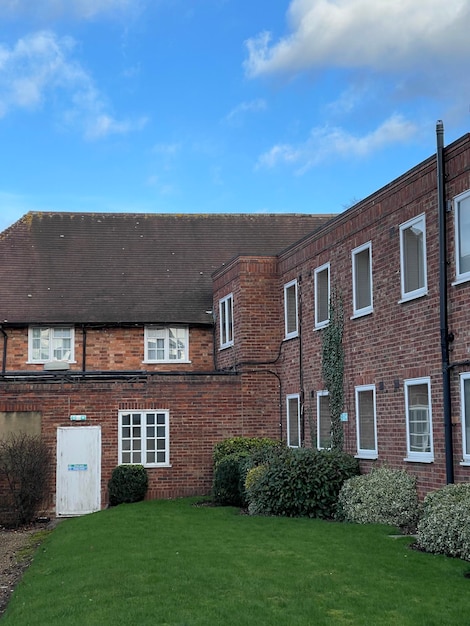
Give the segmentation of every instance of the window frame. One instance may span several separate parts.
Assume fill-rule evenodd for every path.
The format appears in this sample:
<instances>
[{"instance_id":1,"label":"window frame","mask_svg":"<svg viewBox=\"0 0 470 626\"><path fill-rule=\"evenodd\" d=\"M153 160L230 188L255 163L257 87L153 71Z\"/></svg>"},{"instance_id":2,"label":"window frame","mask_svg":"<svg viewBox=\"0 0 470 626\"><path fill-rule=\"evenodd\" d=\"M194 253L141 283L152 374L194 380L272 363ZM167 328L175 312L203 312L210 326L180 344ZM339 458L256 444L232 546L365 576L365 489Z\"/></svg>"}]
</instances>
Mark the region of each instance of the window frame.
<instances>
[{"instance_id":1,"label":"window frame","mask_svg":"<svg viewBox=\"0 0 470 626\"><path fill-rule=\"evenodd\" d=\"M353 318L364 316L373 312L373 286L372 263L372 242L370 241L356 248L351 252L352 264L352 280L353 302ZM357 270L357 264L356 262L360 254L365 253L363 252L368 251L369 260L368 261L368 272L369 290L370 304L359 308L357 302L359 298L357 292L360 282Z\"/></svg>"},{"instance_id":2,"label":"window frame","mask_svg":"<svg viewBox=\"0 0 470 626\"><path fill-rule=\"evenodd\" d=\"M233 305L233 293L230 293L219 300L219 333L220 349L224 349L234 345L234 334Z\"/></svg>"},{"instance_id":3,"label":"window frame","mask_svg":"<svg viewBox=\"0 0 470 626\"><path fill-rule=\"evenodd\" d=\"M373 460L378 458L377 420L376 405L376 388L374 384L368 385L360 385L355 387L355 401L356 423L357 457L364 459L369 459ZM362 448L361 445L360 408L359 403L359 395L362 393L369 392L372 391L373 424L374 448Z\"/></svg>"},{"instance_id":4,"label":"window frame","mask_svg":"<svg viewBox=\"0 0 470 626\"><path fill-rule=\"evenodd\" d=\"M468 190L463 193L456 196L453 201L454 209L455 246L455 284L466 282L470 280L470 270L464 272L460 271L461 258L460 257L460 241L461 237L459 235L461 227L461 203L466 200L470 202L470 190Z\"/></svg>"},{"instance_id":5,"label":"window frame","mask_svg":"<svg viewBox=\"0 0 470 626\"><path fill-rule=\"evenodd\" d=\"M330 395L328 390L320 390L316 392L316 398L317 420L317 450L331 450L331 408L329 413L330 421L330 446L326 447L320 445L321 441L321 409L320 411L321 398L326 397Z\"/></svg>"},{"instance_id":6,"label":"window frame","mask_svg":"<svg viewBox=\"0 0 470 626\"><path fill-rule=\"evenodd\" d=\"M28 363L41 364L52 362L58 362L75 363L75 330L74 326L62 325L49 326L45 325L33 325L28 327ZM58 330L62 331L66 330L70 331L70 336L66 339L70 339L70 354L69 358L64 358L58 359L54 357L54 337L50 334ZM34 350L33 343L35 338L33 332L38 329L41 331L47 330L49 334L48 339L48 357L44 359L42 358L34 358Z\"/></svg>"},{"instance_id":7,"label":"window frame","mask_svg":"<svg viewBox=\"0 0 470 626\"><path fill-rule=\"evenodd\" d=\"M298 329L299 325L298 318L298 284L297 279L293 279L284 285L284 311L285 333L285 340L293 338L298 336ZM289 306L291 302L288 295L292 289L294 294L295 312L295 329L289 331L289 318L291 312Z\"/></svg>"},{"instance_id":8,"label":"window frame","mask_svg":"<svg viewBox=\"0 0 470 626\"><path fill-rule=\"evenodd\" d=\"M330 274L330 261L318 267L314 271L314 325L315 329L319 329L323 328L329 324L331 291ZM319 319L319 305L320 301L319 294L319 275L324 272L327 272L327 317L323 319Z\"/></svg>"},{"instance_id":9,"label":"window frame","mask_svg":"<svg viewBox=\"0 0 470 626\"><path fill-rule=\"evenodd\" d=\"M155 364L163 364L190 363L189 356L189 326L167 325L146 325L144 329L144 363ZM184 358L170 359L170 331L184 331L184 339L185 343ZM152 339L149 335L150 331L164 331L164 359L154 358L156 359L150 358L149 353L150 352L149 343ZM154 337L155 341L162 338L160 337ZM155 346L155 352L158 352L157 348Z\"/></svg>"},{"instance_id":10,"label":"window frame","mask_svg":"<svg viewBox=\"0 0 470 626\"><path fill-rule=\"evenodd\" d=\"M137 463L149 468L164 467L170 467L170 443L169 420L169 410L165 409L136 409L134 410L122 410L118 412L118 464L131 465ZM165 461L149 463L144 461L142 457L146 458L146 454L153 451L146 448L147 437L140 437L141 445L140 451L141 453L141 461L131 460L128 462L123 460L123 453L127 453L132 454L133 450L127 450L123 450L123 441L128 439L131 441L138 437L123 437L123 428L127 427L132 428L132 424L129 425L123 424L123 418L128 415L137 415L138 413L141 417L140 428L152 427L146 422L142 424L142 416L145 415L147 421L147 416L152 414L159 415L164 415L164 423L165 433L164 437L157 437L157 432L153 438L156 442L163 439L165 444L163 451L165 455ZM158 453L157 443L155 443L155 454ZM154 427L157 428L157 422ZM134 450L136 453L140 450Z\"/></svg>"},{"instance_id":11,"label":"window frame","mask_svg":"<svg viewBox=\"0 0 470 626\"><path fill-rule=\"evenodd\" d=\"M465 400L465 382L468 381L470 385L470 372L465 372L460 374L460 391L461 413L462 443L462 460L461 465L470 465L470 401L467 408ZM467 430L469 431L467 437Z\"/></svg>"},{"instance_id":12,"label":"window frame","mask_svg":"<svg viewBox=\"0 0 470 626\"><path fill-rule=\"evenodd\" d=\"M401 296L400 303L408 301L427 295L428 291L427 280L427 259L426 236L426 215L423 213L405 222L400 225L400 274ZM405 291L406 287L406 271L407 267L405 253L405 246L404 233L418 223L422 223L423 240L422 245L423 279L423 285L411 291Z\"/></svg>"},{"instance_id":13,"label":"window frame","mask_svg":"<svg viewBox=\"0 0 470 626\"><path fill-rule=\"evenodd\" d=\"M433 436L432 411L431 390L431 384L430 377L423 377L414 379L408 379L404 381L405 409L406 433L406 437L407 455L404 461L413 462L430 463L434 461ZM421 451L411 450L410 440L412 434L419 435L424 433L411 433L410 424L410 412L409 391L412 386L427 385L427 397L428 403L427 407L421 405L417 408L420 410L427 408L428 414L428 428L429 432L424 434L429 438L429 451Z\"/></svg>"},{"instance_id":14,"label":"window frame","mask_svg":"<svg viewBox=\"0 0 470 626\"><path fill-rule=\"evenodd\" d=\"M301 430L300 407L300 394L288 394L286 397L286 413L287 435L287 446L293 448L298 448L302 446ZM291 417L296 421L297 438L298 444L292 444L291 441ZM296 415L291 416L291 410L290 411L292 401L296 401Z\"/></svg>"}]
</instances>

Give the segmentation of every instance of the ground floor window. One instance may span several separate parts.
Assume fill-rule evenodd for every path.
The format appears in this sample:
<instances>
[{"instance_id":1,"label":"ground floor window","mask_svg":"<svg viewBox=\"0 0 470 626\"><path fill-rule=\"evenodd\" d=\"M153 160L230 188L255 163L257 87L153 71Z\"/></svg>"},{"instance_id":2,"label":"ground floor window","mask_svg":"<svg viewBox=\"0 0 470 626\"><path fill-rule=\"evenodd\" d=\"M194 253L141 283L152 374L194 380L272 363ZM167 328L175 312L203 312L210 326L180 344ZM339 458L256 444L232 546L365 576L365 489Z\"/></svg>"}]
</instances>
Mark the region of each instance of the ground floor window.
<instances>
[{"instance_id":1,"label":"ground floor window","mask_svg":"<svg viewBox=\"0 0 470 626\"><path fill-rule=\"evenodd\" d=\"M461 407L462 429L463 460L466 463L470 463L470 373L461 374Z\"/></svg>"},{"instance_id":2,"label":"ground floor window","mask_svg":"<svg viewBox=\"0 0 470 626\"><path fill-rule=\"evenodd\" d=\"M331 417L329 397L329 393L326 391L317 391L317 449L331 449Z\"/></svg>"},{"instance_id":3,"label":"ground floor window","mask_svg":"<svg viewBox=\"0 0 470 626\"><path fill-rule=\"evenodd\" d=\"M375 392L375 385L361 386L356 387L355 392L356 420L357 447L358 457L373 459L377 458L378 453L377 444L376 421Z\"/></svg>"},{"instance_id":4,"label":"ground floor window","mask_svg":"<svg viewBox=\"0 0 470 626\"><path fill-rule=\"evenodd\" d=\"M143 411L119 412L119 464L141 464L145 466L169 465L169 412L165 410L147 410Z\"/></svg>"},{"instance_id":5,"label":"ground floor window","mask_svg":"<svg viewBox=\"0 0 470 626\"><path fill-rule=\"evenodd\" d=\"M300 399L299 394L287 395L287 445L291 447L300 447L301 443L300 418Z\"/></svg>"},{"instance_id":6,"label":"ground floor window","mask_svg":"<svg viewBox=\"0 0 470 626\"><path fill-rule=\"evenodd\" d=\"M419 379L405 380L405 402L407 437L407 458L404 460L422 462L429 462L433 461L432 419L430 395L430 382L429 378L421 378Z\"/></svg>"}]
</instances>

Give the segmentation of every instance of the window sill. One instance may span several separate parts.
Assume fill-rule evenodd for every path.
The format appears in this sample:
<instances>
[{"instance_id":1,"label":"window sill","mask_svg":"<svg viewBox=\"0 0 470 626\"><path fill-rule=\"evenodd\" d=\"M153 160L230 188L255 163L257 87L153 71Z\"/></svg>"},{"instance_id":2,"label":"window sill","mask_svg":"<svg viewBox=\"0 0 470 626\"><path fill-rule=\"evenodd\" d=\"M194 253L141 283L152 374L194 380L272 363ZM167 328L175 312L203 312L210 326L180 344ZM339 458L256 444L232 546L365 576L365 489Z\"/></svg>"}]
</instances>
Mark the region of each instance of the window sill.
<instances>
[{"instance_id":1,"label":"window sill","mask_svg":"<svg viewBox=\"0 0 470 626\"><path fill-rule=\"evenodd\" d=\"M154 365L163 364L189 364L192 362L189 360L145 360L141 362L144 364L150 364Z\"/></svg>"},{"instance_id":2,"label":"window sill","mask_svg":"<svg viewBox=\"0 0 470 626\"><path fill-rule=\"evenodd\" d=\"M459 465L465 467L470 467L470 459L465 459L461 461L460 461Z\"/></svg>"},{"instance_id":3,"label":"window sill","mask_svg":"<svg viewBox=\"0 0 470 626\"><path fill-rule=\"evenodd\" d=\"M233 341L232 343L222 345L219 347L219 351L221 351L225 350L234 346L234 345Z\"/></svg>"},{"instance_id":4,"label":"window sill","mask_svg":"<svg viewBox=\"0 0 470 626\"><path fill-rule=\"evenodd\" d=\"M429 464L434 462L434 457L432 456L427 456L419 457L413 456L409 456L402 459L406 462L419 463L425 463Z\"/></svg>"},{"instance_id":5,"label":"window sill","mask_svg":"<svg viewBox=\"0 0 470 626\"><path fill-rule=\"evenodd\" d=\"M359 453L353 456L356 457L354 458L365 460L377 460L378 458L378 454L376 453L371 453L373 452L369 453Z\"/></svg>"},{"instance_id":6,"label":"window sill","mask_svg":"<svg viewBox=\"0 0 470 626\"><path fill-rule=\"evenodd\" d=\"M26 360L26 364L33 365L45 365L46 363L57 362L63 362L72 365L72 364L76 364L78 362L75 360L67 360L61 361L59 360L35 361L28 360L27 362Z\"/></svg>"},{"instance_id":7,"label":"window sill","mask_svg":"<svg viewBox=\"0 0 470 626\"><path fill-rule=\"evenodd\" d=\"M297 332L294 334L286 335L283 341L288 341L292 339L298 338L299 336L298 332Z\"/></svg>"},{"instance_id":8,"label":"window sill","mask_svg":"<svg viewBox=\"0 0 470 626\"><path fill-rule=\"evenodd\" d=\"M425 291L421 291L416 293L412 293L404 296L398 301L398 304L402 304L411 301L421 298L428 295L428 290L426 289Z\"/></svg>"},{"instance_id":9,"label":"window sill","mask_svg":"<svg viewBox=\"0 0 470 626\"><path fill-rule=\"evenodd\" d=\"M329 324L329 319L327 322L316 325L315 325L313 330L316 331L322 330L322 329L326 328Z\"/></svg>"},{"instance_id":10,"label":"window sill","mask_svg":"<svg viewBox=\"0 0 470 626\"><path fill-rule=\"evenodd\" d=\"M456 286L470 281L470 275L464 275L460 277L459 277L453 282L451 284L452 286Z\"/></svg>"},{"instance_id":11,"label":"window sill","mask_svg":"<svg viewBox=\"0 0 470 626\"><path fill-rule=\"evenodd\" d=\"M172 465L168 463L169 464L157 464L159 465L151 464L143 464L143 468L144 467L147 469L152 469L167 468L171 468L172 466Z\"/></svg>"},{"instance_id":12,"label":"window sill","mask_svg":"<svg viewBox=\"0 0 470 626\"><path fill-rule=\"evenodd\" d=\"M367 316L372 314L373 312L373 308L362 311L358 311L353 314L350 318L350 320L352 320Z\"/></svg>"}]
</instances>

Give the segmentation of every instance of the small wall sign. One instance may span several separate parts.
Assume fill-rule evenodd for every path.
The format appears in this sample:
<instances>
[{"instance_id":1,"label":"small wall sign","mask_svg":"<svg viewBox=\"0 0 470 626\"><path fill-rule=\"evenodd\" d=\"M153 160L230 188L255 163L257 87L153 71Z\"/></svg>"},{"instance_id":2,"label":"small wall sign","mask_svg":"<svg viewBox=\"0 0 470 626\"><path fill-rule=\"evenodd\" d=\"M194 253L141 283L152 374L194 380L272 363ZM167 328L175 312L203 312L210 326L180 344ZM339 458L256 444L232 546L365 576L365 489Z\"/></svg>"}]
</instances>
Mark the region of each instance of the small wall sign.
<instances>
[{"instance_id":1,"label":"small wall sign","mask_svg":"<svg viewBox=\"0 0 470 626\"><path fill-rule=\"evenodd\" d=\"M340 416L341 422L347 422L348 420L348 413L346 412L343 413L342 412Z\"/></svg>"},{"instance_id":2,"label":"small wall sign","mask_svg":"<svg viewBox=\"0 0 470 626\"><path fill-rule=\"evenodd\" d=\"M85 421L86 419L86 415L82 414L74 414L70 415L70 420L73 421Z\"/></svg>"},{"instance_id":3,"label":"small wall sign","mask_svg":"<svg viewBox=\"0 0 470 626\"><path fill-rule=\"evenodd\" d=\"M86 465L88 464L69 464L68 467L68 471L86 471L88 466Z\"/></svg>"}]
</instances>

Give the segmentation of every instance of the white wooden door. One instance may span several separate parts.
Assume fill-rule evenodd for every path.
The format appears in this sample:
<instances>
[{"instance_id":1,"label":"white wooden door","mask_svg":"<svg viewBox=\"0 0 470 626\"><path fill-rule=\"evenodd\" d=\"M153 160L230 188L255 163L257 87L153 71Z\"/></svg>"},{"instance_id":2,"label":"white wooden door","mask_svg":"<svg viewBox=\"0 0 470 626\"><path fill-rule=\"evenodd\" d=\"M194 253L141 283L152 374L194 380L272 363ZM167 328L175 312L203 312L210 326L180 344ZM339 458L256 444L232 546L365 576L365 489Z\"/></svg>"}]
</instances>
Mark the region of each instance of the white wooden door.
<instances>
[{"instance_id":1,"label":"white wooden door","mask_svg":"<svg viewBox=\"0 0 470 626\"><path fill-rule=\"evenodd\" d=\"M57 462L56 485L56 516L77 516L100 510L101 506L101 428L97 426L79 426L75 427L58 427L57 432Z\"/></svg>"}]
</instances>

